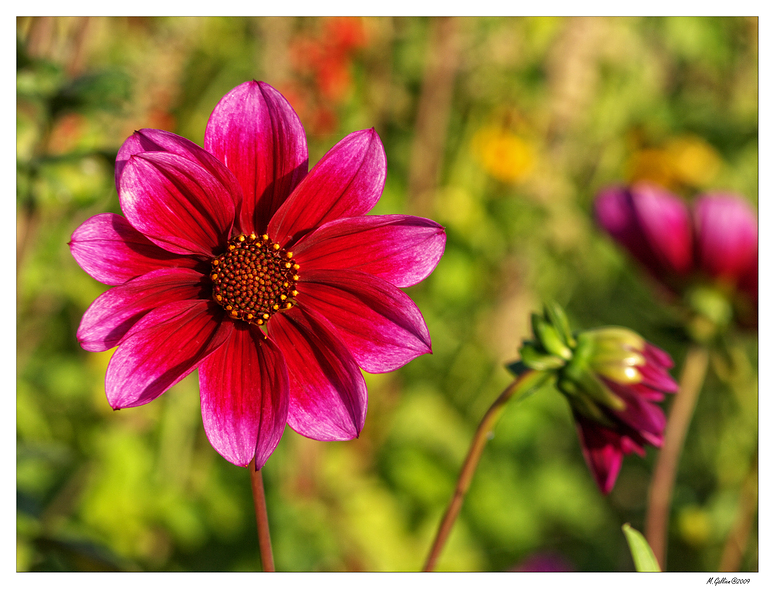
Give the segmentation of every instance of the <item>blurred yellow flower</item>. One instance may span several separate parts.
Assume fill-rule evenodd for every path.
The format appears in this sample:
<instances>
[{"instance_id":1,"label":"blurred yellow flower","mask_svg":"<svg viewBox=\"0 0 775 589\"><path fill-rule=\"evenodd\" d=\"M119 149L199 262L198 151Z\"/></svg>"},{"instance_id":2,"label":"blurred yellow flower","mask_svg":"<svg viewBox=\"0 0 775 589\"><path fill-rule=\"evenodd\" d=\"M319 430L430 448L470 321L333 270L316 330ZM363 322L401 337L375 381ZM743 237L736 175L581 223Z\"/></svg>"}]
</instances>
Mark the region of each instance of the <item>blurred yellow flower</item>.
<instances>
[{"instance_id":1,"label":"blurred yellow flower","mask_svg":"<svg viewBox=\"0 0 775 589\"><path fill-rule=\"evenodd\" d=\"M680 511L678 515L678 526L681 537L685 542L695 546L700 546L706 543L709 539L712 531L712 527L710 519L707 513L700 508L695 506L687 506Z\"/></svg>"},{"instance_id":2,"label":"blurred yellow flower","mask_svg":"<svg viewBox=\"0 0 775 589\"><path fill-rule=\"evenodd\" d=\"M511 131L494 126L488 126L480 129L475 133L471 143L472 151L477 162L493 177L503 182L510 183L523 179L532 171L535 161L535 151L531 145Z\"/></svg>"},{"instance_id":3,"label":"blurred yellow flower","mask_svg":"<svg viewBox=\"0 0 775 589\"><path fill-rule=\"evenodd\" d=\"M701 138L694 136L680 136L669 141L665 147L665 151L668 155L677 178L685 184L698 187L706 186L711 182L721 167L721 158L715 149Z\"/></svg>"},{"instance_id":4,"label":"blurred yellow flower","mask_svg":"<svg viewBox=\"0 0 775 589\"><path fill-rule=\"evenodd\" d=\"M706 187L711 183L721 167L721 158L715 149L700 137L689 135L683 135L670 139L662 148L643 148L634 153L628 163L628 176L631 183L642 181L651 181L669 189L677 189L683 186L698 188Z\"/></svg>"}]
</instances>

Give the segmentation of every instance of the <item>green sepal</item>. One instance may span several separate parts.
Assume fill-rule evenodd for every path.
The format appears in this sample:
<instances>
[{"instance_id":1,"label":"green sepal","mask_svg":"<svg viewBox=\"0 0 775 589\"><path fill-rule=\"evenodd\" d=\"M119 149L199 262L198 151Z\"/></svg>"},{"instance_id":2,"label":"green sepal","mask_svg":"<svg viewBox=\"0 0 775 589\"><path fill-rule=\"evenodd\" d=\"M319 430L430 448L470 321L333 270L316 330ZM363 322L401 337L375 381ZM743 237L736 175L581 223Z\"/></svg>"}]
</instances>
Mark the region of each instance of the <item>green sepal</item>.
<instances>
[{"instance_id":1,"label":"green sepal","mask_svg":"<svg viewBox=\"0 0 775 589\"><path fill-rule=\"evenodd\" d=\"M591 366L614 364L624 366L644 366L646 363L645 357L638 351L622 347L607 349L602 349L597 347L591 361Z\"/></svg>"},{"instance_id":2,"label":"green sepal","mask_svg":"<svg viewBox=\"0 0 775 589\"><path fill-rule=\"evenodd\" d=\"M596 377L591 368L590 362L596 349L594 338L587 332L581 332L578 337L578 342L572 359L562 371L561 378L575 382L581 390L595 401L615 410L621 410L625 408L624 402L618 397Z\"/></svg>"},{"instance_id":3,"label":"green sepal","mask_svg":"<svg viewBox=\"0 0 775 589\"><path fill-rule=\"evenodd\" d=\"M565 345L570 348L574 348L576 344L575 338L573 337L567 317L564 311L555 301L544 304L544 315L547 321L552 324L563 341Z\"/></svg>"},{"instance_id":4,"label":"green sepal","mask_svg":"<svg viewBox=\"0 0 775 589\"><path fill-rule=\"evenodd\" d=\"M590 336L589 331L584 331L577 334L576 339L576 346L574 350L574 362L588 362L596 348L594 338Z\"/></svg>"},{"instance_id":5,"label":"green sepal","mask_svg":"<svg viewBox=\"0 0 775 589\"><path fill-rule=\"evenodd\" d=\"M615 326L610 326L585 331L584 334L594 340L597 350L613 350L625 347L640 351L644 349L645 345L645 341L642 336L627 328Z\"/></svg>"},{"instance_id":6,"label":"green sepal","mask_svg":"<svg viewBox=\"0 0 775 589\"><path fill-rule=\"evenodd\" d=\"M612 429L616 427L614 423L605 415L600 407L575 383L569 380L560 378L557 383L557 387L568 399L575 412L590 420Z\"/></svg>"},{"instance_id":7,"label":"green sepal","mask_svg":"<svg viewBox=\"0 0 775 589\"><path fill-rule=\"evenodd\" d=\"M520 351L521 360L528 368L541 371L544 370L554 370L560 368L565 365L565 361L561 358L557 356L544 353L540 351L531 343L525 343Z\"/></svg>"},{"instance_id":8,"label":"green sepal","mask_svg":"<svg viewBox=\"0 0 775 589\"><path fill-rule=\"evenodd\" d=\"M616 395L588 368L581 369L569 366L563 373L563 377L573 381L594 401L611 409L617 411L623 410L626 406L623 400Z\"/></svg>"},{"instance_id":9,"label":"green sepal","mask_svg":"<svg viewBox=\"0 0 775 589\"><path fill-rule=\"evenodd\" d=\"M531 317L532 326L535 336L540 342L544 349L548 352L563 359L568 360L572 358L573 354L570 348L566 346L556 329L543 317L534 313Z\"/></svg>"}]
</instances>

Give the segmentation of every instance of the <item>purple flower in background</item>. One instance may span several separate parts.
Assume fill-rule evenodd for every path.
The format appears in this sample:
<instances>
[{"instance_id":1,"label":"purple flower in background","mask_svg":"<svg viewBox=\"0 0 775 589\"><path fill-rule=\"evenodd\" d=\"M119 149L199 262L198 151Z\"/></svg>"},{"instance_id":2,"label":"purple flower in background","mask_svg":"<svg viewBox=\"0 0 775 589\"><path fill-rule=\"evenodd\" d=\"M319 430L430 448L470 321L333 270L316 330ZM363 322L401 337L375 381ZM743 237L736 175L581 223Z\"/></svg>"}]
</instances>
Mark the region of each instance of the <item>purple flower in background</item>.
<instances>
[{"instance_id":1,"label":"purple flower in background","mask_svg":"<svg viewBox=\"0 0 775 589\"><path fill-rule=\"evenodd\" d=\"M558 553L548 551L546 552L537 552L530 555L525 558L517 565L512 570L516 572L572 572L574 568L568 559Z\"/></svg>"},{"instance_id":2,"label":"purple flower in background","mask_svg":"<svg viewBox=\"0 0 775 589\"><path fill-rule=\"evenodd\" d=\"M428 329L418 308L401 289L419 283L433 271L443 252L446 238L443 228L431 220L401 215L367 216L382 194L386 173L385 151L374 129L352 133L339 142L309 172L306 137L297 115L282 95L267 84L253 81L238 86L221 99L207 123L203 148L167 131L145 129L135 132L122 146L116 159L116 184L123 216L107 213L88 218L73 234L69 247L78 264L92 277L113 287L91 303L76 334L84 350L98 352L118 346L107 367L106 386L108 401L115 410L149 403L198 367L203 424L211 445L233 464L263 466L279 442L286 423L302 435L318 440L347 440L358 436L364 424L368 393L359 367L368 372L389 372L432 350Z\"/></svg>"},{"instance_id":3,"label":"purple flower in background","mask_svg":"<svg viewBox=\"0 0 775 589\"><path fill-rule=\"evenodd\" d=\"M691 209L678 197L654 185L641 183L629 187L612 187L601 191L594 204L598 223L659 281L675 294L684 296L691 306L721 326L730 320L733 312L742 325L756 325L758 297L758 235L756 215L751 206L742 198L734 194L714 193L699 196Z\"/></svg>"}]
</instances>

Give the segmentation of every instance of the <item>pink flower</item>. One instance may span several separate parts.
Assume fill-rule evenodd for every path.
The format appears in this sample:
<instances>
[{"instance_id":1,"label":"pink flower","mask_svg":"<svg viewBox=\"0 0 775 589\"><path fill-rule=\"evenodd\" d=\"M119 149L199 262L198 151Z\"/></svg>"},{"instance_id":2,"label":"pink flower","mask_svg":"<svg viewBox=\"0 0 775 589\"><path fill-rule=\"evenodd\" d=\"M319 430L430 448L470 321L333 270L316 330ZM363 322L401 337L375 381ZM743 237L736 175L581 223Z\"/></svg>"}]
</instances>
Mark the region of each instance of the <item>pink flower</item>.
<instances>
[{"instance_id":1,"label":"pink flower","mask_svg":"<svg viewBox=\"0 0 775 589\"><path fill-rule=\"evenodd\" d=\"M684 295L701 287L705 290L702 300L707 301L707 286L726 299L733 308L740 323L755 325L758 299L758 236L756 215L750 205L739 196L720 193L707 194L696 198L691 209L678 197L654 185L639 183L627 188L613 187L601 191L595 202L596 217L601 226L620 243L659 281L674 293Z\"/></svg>"},{"instance_id":2,"label":"pink flower","mask_svg":"<svg viewBox=\"0 0 775 589\"><path fill-rule=\"evenodd\" d=\"M748 203L736 195L720 193L714 193L698 197L694 204L694 220L696 248L696 263L698 270L710 279L732 288L737 288L746 292L756 305L758 298L756 286L758 282L758 232L756 215Z\"/></svg>"},{"instance_id":3,"label":"pink flower","mask_svg":"<svg viewBox=\"0 0 775 589\"><path fill-rule=\"evenodd\" d=\"M374 129L352 133L339 142L309 172L305 134L298 117L283 96L267 84L253 81L238 86L221 99L207 123L203 148L167 131L147 129L135 132L122 146L116 159L116 184L123 216L107 213L88 218L73 234L69 248L80 266L94 278L113 287L91 303L76 334L84 350L97 352L118 346L107 367L106 386L108 401L115 410L149 403L198 367L203 424L210 443L233 464L263 466L279 442L286 423L302 435L319 440L347 440L358 436L366 420L367 390L359 367L369 372L389 372L432 350L428 329L418 308L401 289L419 283L433 271L443 252L446 238L443 228L431 220L401 215L366 216L382 195L387 163L381 142Z\"/></svg>"},{"instance_id":4,"label":"pink flower","mask_svg":"<svg viewBox=\"0 0 775 589\"><path fill-rule=\"evenodd\" d=\"M512 570L516 572L570 572L574 570L572 564L561 554L550 551L545 552L537 552L529 555L516 566Z\"/></svg>"},{"instance_id":5,"label":"pink flower","mask_svg":"<svg viewBox=\"0 0 775 589\"><path fill-rule=\"evenodd\" d=\"M635 453L644 456L646 444L661 448L666 421L663 413L657 403L663 400L665 393L675 393L679 388L668 372L674 364L668 354L645 340L635 332L622 327L605 327L571 334L565 314L558 305L545 305L544 315L532 314L533 340L524 341L520 351L521 360L508 368L519 375L528 369L550 373L558 390L564 394L571 407L585 459L601 491L606 494L612 490L626 454Z\"/></svg>"},{"instance_id":6,"label":"pink flower","mask_svg":"<svg viewBox=\"0 0 775 589\"><path fill-rule=\"evenodd\" d=\"M691 221L688 209L680 199L655 185L640 183L628 188L614 187L603 190L596 199L595 206L597 218L602 227L619 242L656 278L672 289L677 289L692 269L693 254Z\"/></svg>"},{"instance_id":7,"label":"pink flower","mask_svg":"<svg viewBox=\"0 0 775 589\"><path fill-rule=\"evenodd\" d=\"M662 447L666 418L657 403L663 400L665 393L675 393L679 388L668 372L674 365L668 354L630 331L619 328L604 328L585 333L592 335L597 349L590 364L594 376L611 395L611 401L589 394L589 386L585 391L589 396L587 400L581 402L571 396L570 400L584 457L601 491L606 495L613 489L625 455L632 453L645 457L645 446Z\"/></svg>"}]
</instances>

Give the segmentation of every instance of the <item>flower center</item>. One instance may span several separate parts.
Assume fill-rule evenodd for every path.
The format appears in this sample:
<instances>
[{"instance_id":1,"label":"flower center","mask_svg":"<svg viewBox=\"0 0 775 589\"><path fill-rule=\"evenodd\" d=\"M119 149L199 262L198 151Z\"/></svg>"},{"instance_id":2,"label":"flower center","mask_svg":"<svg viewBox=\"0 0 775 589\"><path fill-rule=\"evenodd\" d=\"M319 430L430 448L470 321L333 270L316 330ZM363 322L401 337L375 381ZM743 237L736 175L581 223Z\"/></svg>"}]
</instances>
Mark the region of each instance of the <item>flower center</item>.
<instances>
[{"instance_id":1,"label":"flower center","mask_svg":"<svg viewBox=\"0 0 775 589\"><path fill-rule=\"evenodd\" d=\"M262 325L277 311L292 307L298 292L295 288L298 280L299 265L292 261L292 252L285 250L271 240L266 234L259 237L252 233L248 235L240 235L230 240L226 251L213 260L210 276L213 282L213 298L235 319L239 319L253 324Z\"/></svg>"}]
</instances>

